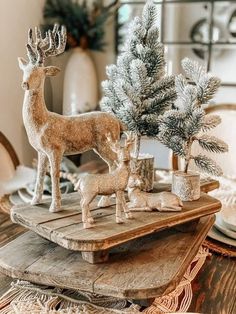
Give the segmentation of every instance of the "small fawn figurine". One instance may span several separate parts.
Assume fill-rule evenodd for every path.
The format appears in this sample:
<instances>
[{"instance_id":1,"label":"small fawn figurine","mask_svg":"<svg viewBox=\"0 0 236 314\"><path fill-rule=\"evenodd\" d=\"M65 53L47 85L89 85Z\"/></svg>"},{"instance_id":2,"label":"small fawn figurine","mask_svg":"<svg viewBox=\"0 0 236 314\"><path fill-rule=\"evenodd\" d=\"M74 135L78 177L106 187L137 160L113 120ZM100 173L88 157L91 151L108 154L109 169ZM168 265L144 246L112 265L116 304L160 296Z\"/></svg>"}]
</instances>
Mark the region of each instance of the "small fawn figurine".
<instances>
[{"instance_id":1,"label":"small fawn figurine","mask_svg":"<svg viewBox=\"0 0 236 314\"><path fill-rule=\"evenodd\" d=\"M111 195L115 193L116 197L116 223L123 223L122 215L122 211L124 212L126 218L131 219L132 217L131 213L130 213L125 200L124 191L127 186L128 181L130 173L130 152L132 148L134 141L134 137L130 133L126 133L127 137L125 141L124 147L121 147L119 142L117 140L113 141L110 135L107 138L107 142L112 150L117 154L117 168L109 173L103 174L89 174L84 177L80 178L78 182L75 185L75 189L79 191L82 197L81 201L82 217L84 228L89 228L93 227L93 219L90 212L90 204L97 195Z\"/></svg>"},{"instance_id":2,"label":"small fawn figurine","mask_svg":"<svg viewBox=\"0 0 236 314\"><path fill-rule=\"evenodd\" d=\"M128 195L130 202L128 203L128 207L130 211L151 211L155 210L162 211L181 211L183 204L181 200L174 194L170 192L150 193L141 191L141 187L143 183L139 174L138 173L138 167L132 167L132 169L128 183Z\"/></svg>"}]
</instances>

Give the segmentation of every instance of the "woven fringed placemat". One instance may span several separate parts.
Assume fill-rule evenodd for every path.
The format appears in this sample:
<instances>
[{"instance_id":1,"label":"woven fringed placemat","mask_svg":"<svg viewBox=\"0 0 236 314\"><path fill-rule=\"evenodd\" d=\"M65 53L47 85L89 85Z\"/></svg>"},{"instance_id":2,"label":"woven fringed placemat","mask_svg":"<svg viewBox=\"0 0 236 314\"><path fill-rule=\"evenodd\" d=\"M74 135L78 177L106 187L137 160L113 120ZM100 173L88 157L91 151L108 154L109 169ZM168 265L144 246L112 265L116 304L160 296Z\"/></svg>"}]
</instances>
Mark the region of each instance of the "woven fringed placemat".
<instances>
[{"instance_id":1,"label":"woven fringed placemat","mask_svg":"<svg viewBox=\"0 0 236 314\"><path fill-rule=\"evenodd\" d=\"M32 284L28 282L21 281L13 282L11 287L0 299L0 314L83 314L121 314L130 313L135 314L139 313L152 314L157 314L181 312L186 312L190 306L193 294L192 290L191 283L203 265L210 252L205 248L201 247L197 255L189 266L177 288L169 294L155 299L151 306L143 310L140 306L128 300L123 300L112 297L107 297L90 293L65 289L55 288Z\"/></svg>"},{"instance_id":2,"label":"woven fringed placemat","mask_svg":"<svg viewBox=\"0 0 236 314\"><path fill-rule=\"evenodd\" d=\"M203 247L207 248L211 252L212 252L225 256L235 258L236 256L236 248L233 247L226 244L224 244L215 240L211 239L208 237L203 243Z\"/></svg>"},{"instance_id":3,"label":"woven fringed placemat","mask_svg":"<svg viewBox=\"0 0 236 314\"><path fill-rule=\"evenodd\" d=\"M169 294L155 299L152 305L143 312L146 314L159 314L181 312L187 312L191 304L193 293L191 283L194 279L204 264L207 257L210 256L208 249L201 247L198 253L193 260L186 271L180 283L174 291Z\"/></svg>"},{"instance_id":4,"label":"woven fringed placemat","mask_svg":"<svg viewBox=\"0 0 236 314\"><path fill-rule=\"evenodd\" d=\"M85 292L48 287L47 286L32 284L25 281L12 282L11 288L0 299L0 313L4 314L77 314L83 313L90 314L103 314L140 313L140 307L125 300L118 299L113 297L107 297Z\"/></svg>"}]
</instances>

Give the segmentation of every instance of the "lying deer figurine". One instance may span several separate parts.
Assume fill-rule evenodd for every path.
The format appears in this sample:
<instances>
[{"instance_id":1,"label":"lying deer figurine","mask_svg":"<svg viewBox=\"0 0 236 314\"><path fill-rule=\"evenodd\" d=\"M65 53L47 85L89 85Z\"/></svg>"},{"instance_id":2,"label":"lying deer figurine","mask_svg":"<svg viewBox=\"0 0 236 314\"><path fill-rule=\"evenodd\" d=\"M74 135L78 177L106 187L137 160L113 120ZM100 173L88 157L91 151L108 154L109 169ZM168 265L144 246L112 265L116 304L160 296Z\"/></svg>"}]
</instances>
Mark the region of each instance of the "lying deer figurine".
<instances>
[{"instance_id":1,"label":"lying deer figurine","mask_svg":"<svg viewBox=\"0 0 236 314\"><path fill-rule=\"evenodd\" d=\"M122 211L124 212L126 218L131 219L132 216L127 207L125 198L124 191L127 186L128 181L130 173L130 151L133 145L134 141L134 137L130 134L126 133L127 138L123 148L118 141L113 141L109 135L107 140L112 150L116 153L118 157L117 162L117 168L111 172L106 174L88 174L80 179L75 185L75 189L79 191L82 197L81 201L82 217L84 228L92 228L94 220L91 216L90 209L89 205L97 195L111 195L115 193L116 197L116 223L123 223L122 215Z\"/></svg>"},{"instance_id":2,"label":"lying deer figurine","mask_svg":"<svg viewBox=\"0 0 236 314\"><path fill-rule=\"evenodd\" d=\"M181 200L174 194L170 192L149 193L141 191L141 187L143 183L139 174L138 173L138 167L134 170L132 170L128 183L128 195L130 202L128 203L128 207L130 211L151 211L155 210L162 211L181 211L183 204Z\"/></svg>"},{"instance_id":3,"label":"lying deer figurine","mask_svg":"<svg viewBox=\"0 0 236 314\"><path fill-rule=\"evenodd\" d=\"M23 78L22 87L25 91L23 107L23 120L30 144L38 151L38 167L35 191L32 204L36 204L41 202L43 189L43 182L49 160L50 165L52 182L52 201L49 211L54 212L61 211L61 196L59 184L60 163L63 155L70 155L84 152L92 149L101 156L108 165L110 172L115 166L116 155L105 140L109 131L113 140L120 140L121 124L115 117L108 113L100 112L93 112L82 114L78 116L64 116L48 111L44 99L44 83L46 76L53 76L57 75L60 69L54 66L44 66L45 59L49 57L58 55L64 52L66 41L66 30L63 26L61 29L55 24L53 31L48 31L45 38L42 37L40 30L36 28L35 33L35 41L31 28L28 35L27 53L29 62L22 58L18 58L19 66L23 72Z\"/></svg>"}]
</instances>

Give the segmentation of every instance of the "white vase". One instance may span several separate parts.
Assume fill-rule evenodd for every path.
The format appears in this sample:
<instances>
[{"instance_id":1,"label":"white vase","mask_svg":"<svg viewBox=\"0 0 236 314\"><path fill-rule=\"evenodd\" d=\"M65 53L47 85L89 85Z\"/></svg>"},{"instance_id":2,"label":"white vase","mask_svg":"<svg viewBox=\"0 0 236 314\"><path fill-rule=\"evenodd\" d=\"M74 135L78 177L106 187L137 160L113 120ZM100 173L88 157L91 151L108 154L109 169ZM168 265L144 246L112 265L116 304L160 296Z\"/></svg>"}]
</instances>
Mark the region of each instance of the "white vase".
<instances>
[{"instance_id":1,"label":"white vase","mask_svg":"<svg viewBox=\"0 0 236 314\"><path fill-rule=\"evenodd\" d=\"M98 102L98 84L96 72L94 64L89 54L86 50L85 50L78 47L73 49L73 50L66 67L64 79L63 94L63 115L74 115L85 112L92 111L97 108Z\"/></svg>"}]
</instances>

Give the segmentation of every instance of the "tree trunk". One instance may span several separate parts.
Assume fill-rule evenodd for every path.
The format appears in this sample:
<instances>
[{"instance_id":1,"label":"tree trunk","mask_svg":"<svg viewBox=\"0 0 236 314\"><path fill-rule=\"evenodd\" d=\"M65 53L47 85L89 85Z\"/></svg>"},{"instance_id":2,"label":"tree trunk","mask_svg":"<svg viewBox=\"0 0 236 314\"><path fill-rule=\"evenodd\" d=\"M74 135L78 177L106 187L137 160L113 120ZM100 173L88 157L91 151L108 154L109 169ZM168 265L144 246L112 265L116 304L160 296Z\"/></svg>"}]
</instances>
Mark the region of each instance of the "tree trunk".
<instances>
[{"instance_id":1,"label":"tree trunk","mask_svg":"<svg viewBox=\"0 0 236 314\"><path fill-rule=\"evenodd\" d=\"M184 173L186 173L187 175L189 164L189 160L186 160L185 158L185 162Z\"/></svg>"},{"instance_id":2,"label":"tree trunk","mask_svg":"<svg viewBox=\"0 0 236 314\"><path fill-rule=\"evenodd\" d=\"M187 175L189 165L191 158L191 150L193 142L193 138L190 138L190 139L187 144L187 152L185 160L184 174L185 172Z\"/></svg>"}]
</instances>

